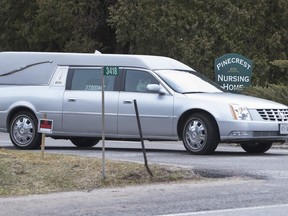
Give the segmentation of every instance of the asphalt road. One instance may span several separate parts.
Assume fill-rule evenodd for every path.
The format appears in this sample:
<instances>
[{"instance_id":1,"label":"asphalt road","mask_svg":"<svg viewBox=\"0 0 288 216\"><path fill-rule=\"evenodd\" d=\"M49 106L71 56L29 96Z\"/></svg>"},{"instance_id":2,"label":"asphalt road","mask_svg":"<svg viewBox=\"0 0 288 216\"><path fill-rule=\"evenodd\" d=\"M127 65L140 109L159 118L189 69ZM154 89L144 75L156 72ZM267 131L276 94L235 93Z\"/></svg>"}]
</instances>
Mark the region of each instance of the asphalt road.
<instances>
[{"instance_id":1,"label":"asphalt road","mask_svg":"<svg viewBox=\"0 0 288 216\"><path fill-rule=\"evenodd\" d=\"M220 145L213 156L197 156L188 154L180 142L145 142L149 164L156 163L189 168L200 174L210 178L202 182L191 182L167 184L160 184L119 188L98 189L91 191L86 191L26 196L14 198L0 198L0 216L13 215L30 215L84 215L88 216L97 215L132 215L154 215L177 216L200 215L226 216L239 215L274 215L286 216L288 212L288 149L273 148L263 155L250 155L244 152L240 147L228 145ZM140 142L115 142L105 141L105 158L109 159L133 161L143 163L143 159ZM98 146L91 149L78 150L68 141L57 141L46 138L46 152L52 153L73 154L92 157L102 157L101 140ZM0 147L12 149L14 148L6 135L0 133Z\"/></svg>"}]
</instances>

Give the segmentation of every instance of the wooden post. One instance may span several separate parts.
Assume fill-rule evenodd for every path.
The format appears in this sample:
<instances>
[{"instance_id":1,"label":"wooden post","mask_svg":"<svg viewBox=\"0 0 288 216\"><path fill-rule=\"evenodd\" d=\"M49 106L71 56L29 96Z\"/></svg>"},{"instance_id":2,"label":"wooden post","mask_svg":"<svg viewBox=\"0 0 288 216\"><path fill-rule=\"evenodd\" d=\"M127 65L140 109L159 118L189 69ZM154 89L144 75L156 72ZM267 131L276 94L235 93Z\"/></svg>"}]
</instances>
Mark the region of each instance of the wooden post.
<instances>
[{"instance_id":1,"label":"wooden post","mask_svg":"<svg viewBox=\"0 0 288 216\"><path fill-rule=\"evenodd\" d=\"M41 159L44 160L44 156L45 146L45 133L42 133L41 140ZM44 119L48 118L47 117L46 113L45 115L44 113Z\"/></svg>"}]
</instances>

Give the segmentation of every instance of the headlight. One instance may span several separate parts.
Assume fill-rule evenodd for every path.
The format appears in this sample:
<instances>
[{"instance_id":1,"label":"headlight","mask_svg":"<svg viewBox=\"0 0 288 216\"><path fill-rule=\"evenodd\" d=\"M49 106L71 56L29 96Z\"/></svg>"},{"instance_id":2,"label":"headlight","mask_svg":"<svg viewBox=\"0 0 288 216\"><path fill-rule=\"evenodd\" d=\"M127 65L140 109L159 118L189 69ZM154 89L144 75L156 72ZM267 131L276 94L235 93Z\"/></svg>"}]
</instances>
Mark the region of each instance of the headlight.
<instances>
[{"instance_id":1,"label":"headlight","mask_svg":"<svg viewBox=\"0 0 288 216\"><path fill-rule=\"evenodd\" d=\"M236 104L230 104L230 108L232 113L233 118L237 120L247 120L251 121L252 119L252 118L247 108Z\"/></svg>"}]
</instances>

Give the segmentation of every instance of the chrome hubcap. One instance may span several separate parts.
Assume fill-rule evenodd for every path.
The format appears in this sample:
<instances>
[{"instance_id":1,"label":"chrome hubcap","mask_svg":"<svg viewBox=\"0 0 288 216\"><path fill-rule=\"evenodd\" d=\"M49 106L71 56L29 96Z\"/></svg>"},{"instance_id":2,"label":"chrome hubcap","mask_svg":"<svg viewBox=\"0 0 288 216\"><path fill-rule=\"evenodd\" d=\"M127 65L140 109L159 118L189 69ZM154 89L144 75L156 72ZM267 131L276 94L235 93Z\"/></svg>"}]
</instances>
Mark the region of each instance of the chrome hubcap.
<instances>
[{"instance_id":1,"label":"chrome hubcap","mask_svg":"<svg viewBox=\"0 0 288 216\"><path fill-rule=\"evenodd\" d=\"M193 121L189 122L186 128L185 135L186 142L189 148L194 150L198 150L202 148L205 145L207 137L206 133L206 129L202 122L198 120L191 120Z\"/></svg>"},{"instance_id":2,"label":"chrome hubcap","mask_svg":"<svg viewBox=\"0 0 288 216\"><path fill-rule=\"evenodd\" d=\"M23 116L22 116L15 120L15 121L12 128L12 132L14 141L20 146L25 146L29 144L33 139L35 131L33 122L32 121L30 118Z\"/></svg>"}]
</instances>

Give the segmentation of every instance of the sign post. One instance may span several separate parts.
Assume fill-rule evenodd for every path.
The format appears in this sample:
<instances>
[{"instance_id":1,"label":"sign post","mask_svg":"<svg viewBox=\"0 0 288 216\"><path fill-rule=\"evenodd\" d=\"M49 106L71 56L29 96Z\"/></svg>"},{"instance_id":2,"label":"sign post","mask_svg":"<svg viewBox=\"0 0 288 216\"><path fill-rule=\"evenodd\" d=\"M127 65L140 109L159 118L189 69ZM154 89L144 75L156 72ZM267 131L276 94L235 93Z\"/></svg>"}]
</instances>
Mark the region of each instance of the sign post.
<instances>
[{"instance_id":1,"label":"sign post","mask_svg":"<svg viewBox=\"0 0 288 216\"><path fill-rule=\"evenodd\" d=\"M42 133L41 142L41 158L44 159L45 142L45 134L51 134L53 129L53 120L46 119L46 114L44 114L44 119L39 119L38 126L38 132L41 133Z\"/></svg>"},{"instance_id":2,"label":"sign post","mask_svg":"<svg viewBox=\"0 0 288 216\"><path fill-rule=\"evenodd\" d=\"M105 81L105 76L115 76L119 75L119 67L115 66L103 66L102 69L102 177L104 180L106 176L105 169L105 104L105 97L104 93Z\"/></svg>"},{"instance_id":3,"label":"sign post","mask_svg":"<svg viewBox=\"0 0 288 216\"><path fill-rule=\"evenodd\" d=\"M217 83L225 90L227 90L233 92L237 92L245 87L249 87L251 84L251 79L253 66L253 62L245 57L239 54L235 53L229 53L231 54L227 54L215 59L214 69L216 78L216 83Z\"/></svg>"}]
</instances>

